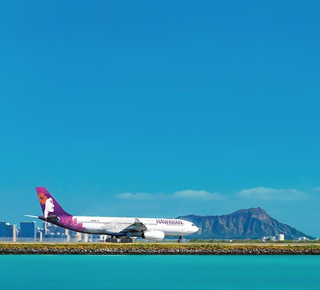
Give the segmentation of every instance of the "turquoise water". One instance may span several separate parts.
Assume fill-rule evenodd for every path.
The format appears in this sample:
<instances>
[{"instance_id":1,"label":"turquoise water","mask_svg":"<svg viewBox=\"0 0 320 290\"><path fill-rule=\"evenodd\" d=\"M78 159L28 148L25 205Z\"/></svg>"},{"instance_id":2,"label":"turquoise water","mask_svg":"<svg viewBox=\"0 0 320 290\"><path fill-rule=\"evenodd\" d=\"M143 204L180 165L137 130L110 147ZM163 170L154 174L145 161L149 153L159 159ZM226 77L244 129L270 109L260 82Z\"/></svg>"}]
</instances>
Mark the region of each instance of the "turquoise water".
<instances>
[{"instance_id":1,"label":"turquoise water","mask_svg":"<svg viewBox=\"0 0 320 290\"><path fill-rule=\"evenodd\" d=\"M318 289L320 284L320 256L44 256L39 255L35 256L0 256L0 289L104 289L108 288L115 289L304 289L308 288Z\"/></svg>"}]
</instances>

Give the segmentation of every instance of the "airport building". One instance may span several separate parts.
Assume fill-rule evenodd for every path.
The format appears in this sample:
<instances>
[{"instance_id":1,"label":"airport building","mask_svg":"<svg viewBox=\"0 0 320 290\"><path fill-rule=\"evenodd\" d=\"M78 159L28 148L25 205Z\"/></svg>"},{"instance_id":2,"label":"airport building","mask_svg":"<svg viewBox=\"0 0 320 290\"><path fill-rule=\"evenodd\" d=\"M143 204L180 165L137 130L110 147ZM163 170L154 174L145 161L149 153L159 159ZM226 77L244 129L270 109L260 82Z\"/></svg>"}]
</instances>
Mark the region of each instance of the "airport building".
<instances>
[{"instance_id":1,"label":"airport building","mask_svg":"<svg viewBox=\"0 0 320 290\"><path fill-rule=\"evenodd\" d=\"M41 228L36 227L36 221L26 221L20 222L20 228L17 232L16 226L8 223L4 221L0 221L0 241L6 242L15 241L32 242L30 241L49 242L100 242L100 235L94 235L82 234L77 232L62 228L47 222L43 222L43 227Z\"/></svg>"},{"instance_id":2,"label":"airport building","mask_svg":"<svg viewBox=\"0 0 320 290\"><path fill-rule=\"evenodd\" d=\"M6 223L6 237L13 237L15 233L15 226L8 223Z\"/></svg>"},{"instance_id":3,"label":"airport building","mask_svg":"<svg viewBox=\"0 0 320 290\"><path fill-rule=\"evenodd\" d=\"M16 226L6 222L2 221L0 221L0 240L3 241L16 241L16 235L17 231L16 230Z\"/></svg>"},{"instance_id":4,"label":"airport building","mask_svg":"<svg viewBox=\"0 0 320 290\"><path fill-rule=\"evenodd\" d=\"M43 222L43 230L39 230L42 232L43 240L44 241L64 242L67 242L69 238L68 234L68 230L57 226L53 224L47 222Z\"/></svg>"},{"instance_id":5,"label":"airport building","mask_svg":"<svg viewBox=\"0 0 320 290\"><path fill-rule=\"evenodd\" d=\"M6 222L2 221L0 221L0 237L6 237Z\"/></svg>"},{"instance_id":6,"label":"airport building","mask_svg":"<svg viewBox=\"0 0 320 290\"><path fill-rule=\"evenodd\" d=\"M20 225L19 238L33 238L33 240L36 236L36 223L35 221L31 221L29 222L21 222Z\"/></svg>"}]
</instances>

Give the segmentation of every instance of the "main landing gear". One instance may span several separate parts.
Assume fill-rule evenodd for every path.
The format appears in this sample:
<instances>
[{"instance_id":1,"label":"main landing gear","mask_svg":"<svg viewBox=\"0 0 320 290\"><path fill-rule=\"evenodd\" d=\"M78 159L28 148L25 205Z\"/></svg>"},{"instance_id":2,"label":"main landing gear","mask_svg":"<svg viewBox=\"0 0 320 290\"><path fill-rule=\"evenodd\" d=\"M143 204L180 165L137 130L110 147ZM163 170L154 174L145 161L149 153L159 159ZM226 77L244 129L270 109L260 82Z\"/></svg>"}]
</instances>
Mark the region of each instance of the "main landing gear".
<instances>
[{"instance_id":1,"label":"main landing gear","mask_svg":"<svg viewBox=\"0 0 320 290\"><path fill-rule=\"evenodd\" d=\"M121 238L120 241L122 243L132 243L133 241L133 239L129 237L125 237L127 238Z\"/></svg>"},{"instance_id":2,"label":"main landing gear","mask_svg":"<svg viewBox=\"0 0 320 290\"><path fill-rule=\"evenodd\" d=\"M108 243L132 243L133 241L133 239L129 237L124 237L120 238L120 239L115 237L115 236L110 237L112 238L107 238L105 241Z\"/></svg>"},{"instance_id":3,"label":"main landing gear","mask_svg":"<svg viewBox=\"0 0 320 290\"><path fill-rule=\"evenodd\" d=\"M184 240L182 236L179 236L178 243L180 243L184 242Z\"/></svg>"},{"instance_id":4,"label":"main landing gear","mask_svg":"<svg viewBox=\"0 0 320 290\"><path fill-rule=\"evenodd\" d=\"M113 236L114 237L108 238L107 237L106 242L109 243L116 243L120 240L118 239L117 238Z\"/></svg>"}]
</instances>

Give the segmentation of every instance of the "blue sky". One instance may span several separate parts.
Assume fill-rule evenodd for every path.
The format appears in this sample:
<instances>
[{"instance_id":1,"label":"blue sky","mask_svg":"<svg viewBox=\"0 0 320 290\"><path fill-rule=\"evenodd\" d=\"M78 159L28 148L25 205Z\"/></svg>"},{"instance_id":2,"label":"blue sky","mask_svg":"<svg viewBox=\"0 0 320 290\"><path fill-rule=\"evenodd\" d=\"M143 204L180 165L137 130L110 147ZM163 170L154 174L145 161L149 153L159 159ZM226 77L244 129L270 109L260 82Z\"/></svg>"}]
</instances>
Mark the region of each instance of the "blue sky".
<instances>
[{"instance_id":1,"label":"blue sky","mask_svg":"<svg viewBox=\"0 0 320 290\"><path fill-rule=\"evenodd\" d=\"M185 214L213 215L229 213L242 208L262 207L272 216L311 235L320 236L319 217L320 186L319 123L320 92L319 13L320 4L316 1L244 1L121 1L33 2L12 1L2 4L0 15L0 135L0 219L15 223L24 219L23 214L41 214L34 187L45 185L68 212L81 215L173 217Z\"/></svg>"}]
</instances>

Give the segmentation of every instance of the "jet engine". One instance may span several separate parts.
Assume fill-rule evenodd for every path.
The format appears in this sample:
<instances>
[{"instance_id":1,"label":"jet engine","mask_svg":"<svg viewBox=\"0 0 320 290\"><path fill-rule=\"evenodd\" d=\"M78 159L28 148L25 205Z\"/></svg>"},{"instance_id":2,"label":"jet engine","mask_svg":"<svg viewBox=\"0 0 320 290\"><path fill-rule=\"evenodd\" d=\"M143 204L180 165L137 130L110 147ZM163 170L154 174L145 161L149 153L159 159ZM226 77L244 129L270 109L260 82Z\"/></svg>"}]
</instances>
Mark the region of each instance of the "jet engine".
<instances>
[{"instance_id":1,"label":"jet engine","mask_svg":"<svg viewBox=\"0 0 320 290\"><path fill-rule=\"evenodd\" d=\"M165 236L165 233L162 231L152 230L150 231L146 231L143 233L142 233L141 237L145 239L154 240L163 240Z\"/></svg>"}]
</instances>

